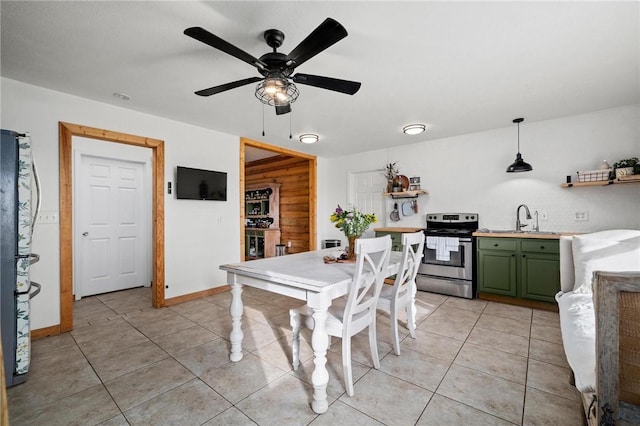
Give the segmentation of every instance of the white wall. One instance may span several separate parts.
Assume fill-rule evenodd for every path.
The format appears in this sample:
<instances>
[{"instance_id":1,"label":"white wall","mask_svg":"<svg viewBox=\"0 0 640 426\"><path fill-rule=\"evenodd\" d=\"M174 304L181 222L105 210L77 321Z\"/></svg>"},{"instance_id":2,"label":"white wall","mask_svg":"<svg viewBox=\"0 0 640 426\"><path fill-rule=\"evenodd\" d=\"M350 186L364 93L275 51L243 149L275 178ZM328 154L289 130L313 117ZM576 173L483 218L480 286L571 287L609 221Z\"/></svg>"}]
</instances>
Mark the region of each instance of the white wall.
<instances>
[{"instance_id":1,"label":"white wall","mask_svg":"<svg viewBox=\"0 0 640 426\"><path fill-rule=\"evenodd\" d=\"M165 289L166 299L226 284L226 274L217 268L221 264L239 261L239 138L234 136L81 98L2 78L0 127L21 132L31 131L34 153L40 172L43 192L42 211L59 211L58 122L62 121L158 139L165 141L165 182L171 181L175 185L175 169L177 165L228 172L228 202L175 200L175 192L168 196L165 189L165 280L169 288ZM36 224L33 242L33 251L41 255L41 261L32 267L32 279L42 284L42 293L32 300L32 327L36 329L59 324L60 307L59 302L59 230L56 224Z\"/></svg>"},{"instance_id":2,"label":"white wall","mask_svg":"<svg viewBox=\"0 0 640 426\"><path fill-rule=\"evenodd\" d=\"M347 201L347 172L382 169L387 162L397 162L401 173L407 176L420 176L422 188L428 191L429 195L419 197L419 214L401 218L401 222L389 222L388 216L375 226L412 226L425 227L425 212L478 212L480 219L480 227L495 229L514 229L516 219L515 212L518 205L525 202L531 210L547 211L548 220L539 222L541 231L587 232L609 228L627 228L640 229L640 184L613 185L604 187L560 188L568 174L576 181L576 171L596 169L605 158L610 164L621 159L640 155L640 105L538 122L523 122L520 126L520 149L524 159L533 166L533 172L506 174L506 167L514 161L517 150L517 125L484 132L416 143L411 145L369 152L346 157L319 161L320 174L318 216L319 243L326 238L345 238L331 224L328 218L337 203L345 205ZM588 211L589 221L574 221L575 211ZM387 199L388 214L394 202Z\"/></svg>"},{"instance_id":3,"label":"white wall","mask_svg":"<svg viewBox=\"0 0 640 426\"><path fill-rule=\"evenodd\" d=\"M382 169L387 162L397 162L403 175L422 177L422 187L430 193L419 198L419 213L395 223L383 218L374 226L425 226L425 212L462 211L479 212L481 228L511 229L515 223L515 208L524 202L533 210L546 211L550 220L540 222L541 230L585 232L615 227L640 229L640 184L615 185L607 187L561 189L566 175L597 167L604 158L611 162L640 154L640 105L629 107L540 122L521 123L521 151L525 160L533 165L535 171L522 174L508 174L503 171L516 158L516 125L480 133L430 141L338 158L318 158L318 248L323 239L344 237L329 223L329 216L338 202L346 206L347 172ZM1 96L1 128L31 132L44 192L42 211L59 211L58 122L62 121L165 140L165 182L174 182L176 165L228 172L228 202L178 200L165 192L165 227L166 297L170 298L222 285L226 282L226 275L217 268L221 264L239 261L239 137L72 96L3 78L0 82ZM42 292L32 303L32 326L37 329L59 324L59 232L57 224L37 224L34 236L34 251L41 255L41 261L32 268L32 279L44 285ZM576 210L588 211L589 221L575 222L572 216ZM387 199L388 212L393 203Z\"/></svg>"}]
</instances>

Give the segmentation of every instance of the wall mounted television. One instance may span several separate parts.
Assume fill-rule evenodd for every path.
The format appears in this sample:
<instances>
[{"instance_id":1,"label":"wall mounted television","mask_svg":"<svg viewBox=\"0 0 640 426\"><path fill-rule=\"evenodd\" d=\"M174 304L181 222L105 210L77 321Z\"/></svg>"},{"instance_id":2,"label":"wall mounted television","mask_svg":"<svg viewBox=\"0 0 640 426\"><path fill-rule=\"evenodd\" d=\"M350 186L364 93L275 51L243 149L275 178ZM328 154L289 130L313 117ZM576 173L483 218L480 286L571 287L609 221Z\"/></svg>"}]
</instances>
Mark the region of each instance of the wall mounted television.
<instances>
[{"instance_id":1,"label":"wall mounted television","mask_svg":"<svg viewBox=\"0 0 640 426\"><path fill-rule=\"evenodd\" d=\"M206 200L227 201L227 173L223 172L199 169L177 166L176 183L176 195L177 199L187 199Z\"/></svg>"}]
</instances>

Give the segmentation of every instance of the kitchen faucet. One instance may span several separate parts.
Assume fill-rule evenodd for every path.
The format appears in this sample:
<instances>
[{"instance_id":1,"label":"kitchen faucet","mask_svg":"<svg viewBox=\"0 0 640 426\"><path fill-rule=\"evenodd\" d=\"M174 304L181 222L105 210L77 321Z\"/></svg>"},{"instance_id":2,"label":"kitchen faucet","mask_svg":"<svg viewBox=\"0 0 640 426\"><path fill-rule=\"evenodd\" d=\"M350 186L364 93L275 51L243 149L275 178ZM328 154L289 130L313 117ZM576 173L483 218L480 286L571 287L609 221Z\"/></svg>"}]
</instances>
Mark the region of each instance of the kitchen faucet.
<instances>
[{"instance_id":1,"label":"kitchen faucet","mask_svg":"<svg viewBox=\"0 0 640 426\"><path fill-rule=\"evenodd\" d=\"M520 219L520 210L523 206L525 209L526 215L526 219L532 219L529 208L524 204L522 204L517 207L516 214L517 219L516 222L516 231L521 231L523 227L527 226L527 224L521 224Z\"/></svg>"}]
</instances>

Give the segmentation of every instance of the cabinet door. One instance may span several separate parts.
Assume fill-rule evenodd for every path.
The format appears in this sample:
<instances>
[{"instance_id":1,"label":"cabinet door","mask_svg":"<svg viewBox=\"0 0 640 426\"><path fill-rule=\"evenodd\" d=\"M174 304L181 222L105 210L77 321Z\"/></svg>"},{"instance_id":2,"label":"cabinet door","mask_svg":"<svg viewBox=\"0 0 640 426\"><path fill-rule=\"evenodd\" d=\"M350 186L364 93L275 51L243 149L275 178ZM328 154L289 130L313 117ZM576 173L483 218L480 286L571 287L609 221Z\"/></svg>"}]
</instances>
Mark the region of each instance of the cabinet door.
<instances>
[{"instance_id":1,"label":"cabinet door","mask_svg":"<svg viewBox=\"0 0 640 426\"><path fill-rule=\"evenodd\" d=\"M254 233L247 232L245 236L245 260L255 259L257 256L257 239Z\"/></svg>"},{"instance_id":2,"label":"cabinet door","mask_svg":"<svg viewBox=\"0 0 640 426\"><path fill-rule=\"evenodd\" d=\"M264 232L260 230L245 230L245 260L250 260L265 257L265 241Z\"/></svg>"},{"instance_id":3,"label":"cabinet door","mask_svg":"<svg viewBox=\"0 0 640 426\"><path fill-rule=\"evenodd\" d=\"M376 231L375 234L376 237L381 237L386 235L390 235L392 242L392 246L391 250L394 251L402 251L403 247L402 246L402 233L396 232Z\"/></svg>"},{"instance_id":4,"label":"cabinet door","mask_svg":"<svg viewBox=\"0 0 640 426\"><path fill-rule=\"evenodd\" d=\"M264 257L274 257L276 254L276 245L280 243L280 234L281 234L279 230L264 230Z\"/></svg>"},{"instance_id":5,"label":"cabinet door","mask_svg":"<svg viewBox=\"0 0 640 426\"><path fill-rule=\"evenodd\" d=\"M521 267L520 270L520 279L523 298L532 299L549 302L555 302L554 296L560 289L560 277L559 256L556 254L545 254L529 252L523 252L520 256Z\"/></svg>"},{"instance_id":6,"label":"cabinet door","mask_svg":"<svg viewBox=\"0 0 640 426\"><path fill-rule=\"evenodd\" d=\"M484 292L512 296L517 296L516 276L516 256L514 252L494 250L478 250L478 292Z\"/></svg>"}]
</instances>

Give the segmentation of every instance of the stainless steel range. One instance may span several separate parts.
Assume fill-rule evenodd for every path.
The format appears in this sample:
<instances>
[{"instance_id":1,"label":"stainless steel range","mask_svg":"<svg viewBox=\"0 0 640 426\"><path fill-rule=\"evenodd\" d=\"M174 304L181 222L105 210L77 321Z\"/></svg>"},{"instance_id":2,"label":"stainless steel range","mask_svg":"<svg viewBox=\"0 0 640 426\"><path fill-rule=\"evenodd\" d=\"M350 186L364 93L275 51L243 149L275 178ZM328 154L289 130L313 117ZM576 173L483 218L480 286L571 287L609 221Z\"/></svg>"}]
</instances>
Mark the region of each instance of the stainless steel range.
<instances>
[{"instance_id":1,"label":"stainless steel range","mask_svg":"<svg viewBox=\"0 0 640 426\"><path fill-rule=\"evenodd\" d=\"M416 278L417 288L421 290L466 298L474 298L476 293L474 274L475 256L474 239L471 234L478 229L478 213L430 213L425 216L427 225L425 231L426 240L423 258Z\"/></svg>"}]
</instances>

